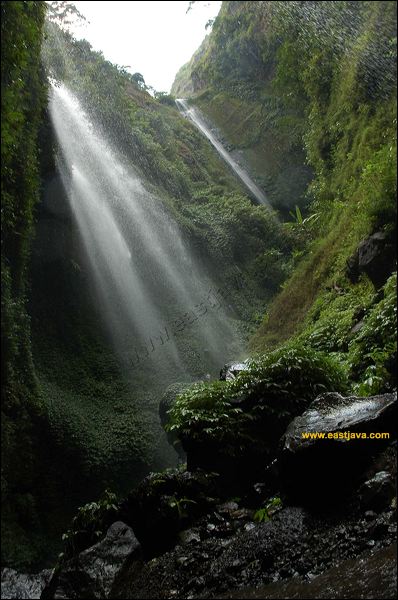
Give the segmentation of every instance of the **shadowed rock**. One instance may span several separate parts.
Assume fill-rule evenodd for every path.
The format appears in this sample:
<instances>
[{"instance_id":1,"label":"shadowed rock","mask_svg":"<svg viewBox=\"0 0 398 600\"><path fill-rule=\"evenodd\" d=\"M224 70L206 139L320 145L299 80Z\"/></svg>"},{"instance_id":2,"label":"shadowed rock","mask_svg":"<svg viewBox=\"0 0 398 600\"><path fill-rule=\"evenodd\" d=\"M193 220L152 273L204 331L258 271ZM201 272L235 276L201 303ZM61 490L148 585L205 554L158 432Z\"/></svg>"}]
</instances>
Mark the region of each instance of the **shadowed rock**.
<instances>
[{"instance_id":1,"label":"shadowed rock","mask_svg":"<svg viewBox=\"0 0 398 600\"><path fill-rule=\"evenodd\" d=\"M371 459L390 443L393 436L396 410L396 393L363 398L357 397L344 397L337 393L327 393L318 397L303 414L292 421L282 439L282 447L279 460L279 471L284 485L289 494L296 499L317 502L320 497L325 501L334 501L350 491L360 480ZM388 438L370 438L369 434L384 433L389 434ZM314 435L319 433L325 435L324 439Z\"/></svg>"},{"instance_id":2,"label":"shadowed rock","mask_svg":"<svg viewBox=\"0 0 398 600\"><path fill-rule=\"evenodd\" d=\"M391 239L391 234L384 232L377 232L360 243L355 253L348 259L346 272L349 279L353 282L357 282L361 273L365 273L373 283L377 290L384 285L389 277L396 267L396 251Z\"/></svg>"},{"instance_id":3,"label":"shadowed rock","mask_svg":"<svg viewBox=\"0 0 398 600\"><path fill-rule=\"evenodd\" d=\"M386 548L355 559L349 559L330 569L310 582L304 584L296 579L285 582L272 584L256 589L243 589L220 596L214 596L214 598L259 599L308 599L312 598L345 599L357 598L370 599L396 598L397 573L396 568L396 544Z\"/></svg>"},{"instance_id":4,"label":"shadowed rock","mask_svg":"<svg viewBox=\"0 0 398 600\"><path fill-rule=\"evenodd\" d=\"M36 574L28 574L20 573L13 569L7 568L2 570L1 577L1 599L35 599L40 598L42 592L49 580L53 572L52 570L44 570Z\"/></svg>"},{"instance_id":5,"label":"shadowed rock","mask_svg":"<svg viewBox=\"0 0 398 600\"><path fill-rule=\"evenodd\" d=\"M118 520L108 530L106 537L97 544L82 552L74 558L64 564L58 572L56 572L41 596L43 599L62 598L68 599L93 598L111 598L112 589L127 568L131 568L132 563L141 557L141 548L132 529Z\"/></svg>"},{"instance_id":6,"label":"shadowed rock","mask_svg":"<svg viewBox=\"0 0 398 600\"><path fill-rule=\"evenodd\" d=\"M220 376L219 379L229 381L235 379L240 372L248 369L248 364L245 362L232 362L224 365L220 372Z\"/></svg>"},{"instance_id":7,"label":"shadowed rock","mask_svg":"<svg viewBox=\"0 0 398 600\"><path fill-rule=\"evenodd\" d=\"M365 482L361 487L359 491L361 506L367 509L373 509L378 510L390 504L396 494L396 490L395 481L391 473L384 471L379 471L370 479Z\"/></svg>"}]
</instances>

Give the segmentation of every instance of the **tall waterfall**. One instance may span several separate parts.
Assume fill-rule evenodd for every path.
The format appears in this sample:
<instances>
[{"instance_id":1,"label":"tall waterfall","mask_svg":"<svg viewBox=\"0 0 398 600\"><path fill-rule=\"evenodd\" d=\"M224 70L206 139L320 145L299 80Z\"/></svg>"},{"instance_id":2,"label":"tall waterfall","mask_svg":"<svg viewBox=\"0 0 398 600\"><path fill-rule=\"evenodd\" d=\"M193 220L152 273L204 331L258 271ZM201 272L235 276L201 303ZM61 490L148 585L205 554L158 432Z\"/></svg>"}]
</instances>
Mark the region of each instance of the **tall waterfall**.
<instances>
[{"instance_id":1,"label":"tall waterfall","mask_svg":"<svg viewBox=\"0 0 398 600\"><path fill-rule=\"evenodd\" d=\"M193 107L190 107L185 99L176 99L176 103L181 113L192 121L195 125L210 142L215 148L220 155L227 163L259 203L271 208L270 204L266 197L265 193L259 188L246 171L236 162L228 151L224 147L207 125L199 110Z\"/></svg>"},{"instance_id":2,"label":"tall waterfall","mask_svg":"<svg viewBox=\"0 0 398 600\"><path fill-rule=\"evenodd\" d=\"M178 373L186 373L193 359L197 371L208 372L213 366L213 374L229 357L239 355L241 348L233 316L226 300L226 292L204 272L183 237L177 224L170 216L159 198L147 190L131 163L106 141L93 121L85 112L76 97L65 85L52 87L50 103L50 112L58 144L58 166L83 243L98 299L98 303L118 353L128 368L132 370L160 364Z\"/></svg>"}]
</instances>

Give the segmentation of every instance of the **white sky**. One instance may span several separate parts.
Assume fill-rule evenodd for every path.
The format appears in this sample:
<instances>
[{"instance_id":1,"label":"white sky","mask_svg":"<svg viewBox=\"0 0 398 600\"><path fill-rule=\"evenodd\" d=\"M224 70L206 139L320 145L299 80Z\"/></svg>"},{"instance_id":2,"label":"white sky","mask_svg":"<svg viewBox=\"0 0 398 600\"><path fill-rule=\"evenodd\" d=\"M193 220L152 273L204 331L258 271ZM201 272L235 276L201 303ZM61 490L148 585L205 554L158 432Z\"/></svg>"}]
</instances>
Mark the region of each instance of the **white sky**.
<instances>
[{"instance_id":1,"label":"white sky","mask_svg":"<svg viewBox=\"0 0 398 600\"><path fill-rule=\"evenodd\" d=\"M216 17L221 5L221 1L196 2L187 14L188 1L131 1L83 0L73 2L78 10L91 22L87 25L73 29L75 37L87 39L95 50L101 50L106 59L121 66L130 66L129 71L142 73L147 85L153 86L155 90L169 92L175 76L180 67L187 62L210 30L204 30L208 19Z\"/></svg>"}]
</instances>

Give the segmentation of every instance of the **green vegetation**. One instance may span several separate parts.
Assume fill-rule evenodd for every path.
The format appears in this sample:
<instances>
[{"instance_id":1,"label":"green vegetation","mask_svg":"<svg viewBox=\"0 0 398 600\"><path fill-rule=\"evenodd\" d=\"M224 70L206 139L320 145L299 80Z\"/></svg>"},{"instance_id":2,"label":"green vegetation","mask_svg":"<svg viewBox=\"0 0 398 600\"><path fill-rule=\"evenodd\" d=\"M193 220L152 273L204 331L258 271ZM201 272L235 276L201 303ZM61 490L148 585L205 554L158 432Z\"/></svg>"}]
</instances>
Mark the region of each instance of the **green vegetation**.
<instances>
[{"instance_id":1,"label":"green vegetation","mask_svg":"<svg viewBox=\"0 0 398 600\"><path fill-rule=\"evenodd\" d=\"M282 509L282 500L278 497L273 497L266 502L264 506L256 511L253 518L254 522L265 522L269 521L273 514L277 512Z\"/></svg>"},{"instance_id":2,"label":"green vegetation","mask_svg":"<svg viewBox=\"0 0 398 600\"><path fill-rule=\"evenodd\" d=\"M188 95L217 126L228 142L241 151L273 203L287 220L283 227L290 239L290 262L269 250L256 260L255 277L264 279L277 292L251 342L251 351L258 354L258 373L254 363L233 382L197 386L181 395L170 412L171 426L182 437L218 436L232 445L256 413L242 409L236 400L251 394L260 404L266 390L279 391L280 402L286 392L314 399L320 390L313 386L314 365L301 359L318 356L333 362L335 377L324 383L327 390L340 389L363 395L389 391L396 387L394 368L396 360L396 321L395 274L387 283L381 296L364 274L355 285L346 276L346 262L364 238L376 231L385 231L393 244L396 238L396 110L394 62L396 55L395 3L391 2L312 2L224 2L211 33L188 65L184 66L176 77L172 93ZM274 355L280 362L280 381L267 376ZM301 376L292 379L296 368ZM303 176L297 179L296 167ZM300 171L306 163L310 170Z\"/></svg>"},{"instance_id":3,"label":"green vegetation","mask_svg":"<svg viewBox=\"0 0 398 600\"><path fill-rule=\"evenodd\" d=\"M304 148L306 160L315 175L302 198L291 192L286 202L295 209L293 233L296 237L293 247L294 271L283 289L270 306L263 324L253 339L252 348L260 351L281 343L303 329L306 316L316 300L329 289L338 286L349 304L356 296L345 276L345 262L365 236L377 230L387 229L394 240L396 177L396 102L394 92L394 62L396 54L395 7L394 2L329 3L316 2L302 7L300 3L283 2L273 3L224 2L211 34L204 44L202 53L176 79L174 86L176 94L183 78L189 76L194 90L193 99L219 126L229 140L262 157L260 171L267 172L268 163L260 147L267 142L274 155L282 151L284 160L277 165L276 172L288 177L290 150L284 143L285 133L293 147ZM304 154L296 159L304 163Z\"/></svg>"},{"instance_id":4,"label":"green vegetation","mask_svg":"<svg viewBox=\"0 0 398 600\"><path fill-rule=\"evenodd\" d=\"M64 550L59 556L58 566L78 553L82 550L98 542L106 533L107 529L112 523L118 510L117 499L116 495L107 488L97 502L91 502L79 507L76 516L72 519L71 528L61 536L64 544Z\"/></svg>"},{"instance_id":5,"label":"green vegetation","mask_svg":"<svg viewBox=\"0 0 398 600\"><path fill-rule=\"evenodd\" d=\"M220 284L226 286L240 273L244 285L235 289L229 301L236 311L243 334L250 335L272 291L266 279L255 276L259 259L274 263L273 289L277 289L289 271L282 260L291 241L268 210L253 205L228 169L191 123L181 117L170 95L159 92L150 95L143 76L106 61L101 53L94 52L86 41L76 41L63 27L75 11L63 3L50 5L49 20L44 24L45 3L3 2L2 114L3 122L3 284L3 365L8 379L5 387L3 445L5 461L5 505L3 562L18 566L41 565L57 550L48 539L56 540L76 507L110 486L121 493L125 492L151 468L161 468L177 460L158 424L158 402L167 386L176 379L161 356L156 371L145 366L129 378L119 365L110 342L98 326L100 316L93 304L86 269L62 186L54 184L53 132L45 110L48 89L45 74L65 83L79 96L89 114L98 121L111 142L126 155L177 222L195 255ZM201 376L193 351L183 348L192 379ZM37 227L31 260L30 241L35 216ZM41 48L43 25L46 38Z\"/></svg>"},{"instance_id":6,"label":"green vegetation","mask_svg":"<svg viewBox=\"0 0 398 600\"><path fill-rule=\"evenodd\" d=\"M3 563L20 568L39 567L56 552L56 540L75 508L108 487L124 493L150 468L160 468L176 460L157 424L158 401L175 377L163 360L156 372L144 368L129 381L101 327L65 197L58 189L50 198L64 207L59 213L44 201L54 179L53 136L46 111L47 82L40 54L47 74L71 88L116 147L130 160L155 196L174 217L194 254L221 285L227 285L239 273L244 283L232 295L237 324L248 337L262 320L250 343L254 357L248 370L230 382L199 383L179 394L170 411L168 430L233 458L264 443L324 390L368 395L395 389L396 273L377 291L364 274L355 285L346 277L346 262L363 238L378 230L395 240L396 148L395 52L395 2L224 2L209 37L177 76L172 95L148 90L143 75L109 63L85 41L77 41L59 26L60 13L44 25L45 2L2 2L2 343ZM241 154L285 223L264 207L255 205L203 136L175 108L173 96L189 96L216 125L233 150ZM101 500L81 508L65 538L66 556L102 535L115 510L114 497L108 492ZM171 497L169 509L176 517L193 508L184 493ZM203 376L187 348L188 380ZM256 520L266 521L274 507L268 504L259 509ZM31 253L35 218L38 232Z\"/></svg>"},{"instance_id":7,"label":"green vegetation","mask_svg":"<svg viewBox=\"0 0 398 600\"><path fill-rule=\"evenodd\" d=\"M40 401L31 350L29 317L27 311L27 300L29 292L28 266L33 225L33 213L40 191L38 138L46 103L46 83L40 61L40 51L45 10L43 2L1 2L1 43L2 63L1 67L2 113L1 167L2 215L1 271L2 295L1 309L2 384L2 559L17 565L38 558L42 547L38 482L43 475L39 456L41 444L45 443L46 432L43 407Z\"/></svg>"},{"instance_id":8,"label":"green vegetation","mask_svg":"<svg viewBox=\"0 0 398 600\"><path fill-rule=\"evenodd\" d=\"M250 362L248 370L242 372L232 381L220 381L196 384L178 396L169 413L170 419L166 429L171 432L176 432L180 438L199 441L203 444L215 442L220 445L220 452L234 455L253 445L254 440L251 433L255 427L254 422L258 421L261 425L259 432L263 443L267 444L267 433L273 437L274 431L267 432L265 422L270 417L270 428L274 430L276 421L283 421L298 413L313 399L320 393L330 390L343 392L347 391L347 372L337 360L327 354L310 349L299 344L285 346Z\"/></svg>"},{"instance_id":9,"label":"green vegetation","mask_svg":"<svg viewBox=\"0 0 398 600\"><path fill-rule=\"evenodd\" d=\"M357 394L366 396L396 389L397 323L397 306L396 299L397 277L395 272L384 287L384 298L370 308L365 317L363 327L359 330L359 334L350 341L348 354L351 377L356 383L354 390Z\"/></svg>"}]
</instances>

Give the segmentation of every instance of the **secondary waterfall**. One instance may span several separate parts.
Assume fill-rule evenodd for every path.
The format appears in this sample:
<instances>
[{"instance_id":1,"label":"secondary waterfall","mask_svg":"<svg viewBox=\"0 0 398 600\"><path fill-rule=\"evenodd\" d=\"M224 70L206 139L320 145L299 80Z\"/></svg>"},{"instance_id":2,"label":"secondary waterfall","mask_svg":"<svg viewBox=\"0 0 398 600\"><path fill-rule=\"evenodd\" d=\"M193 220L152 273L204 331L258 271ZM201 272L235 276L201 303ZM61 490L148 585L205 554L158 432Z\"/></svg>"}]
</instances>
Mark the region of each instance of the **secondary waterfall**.
<instances>
[{"instance_id":1,"label":"secondary waterfall","mask_svg":"<svg viewBox=\"0 0 398 600\"><path fill-rule=\"evenodd\" d=\"M190 107L185 99L176 99L176 104L182 114L191 120L195 125L205 136L215 148L220 155L227 163L259 203L265 205L270 208L272 208L264 193L256 184L248 174L234 159L212 132L201 115L199 110L193 107Z\"/></svg>"},{"instance_id":2,"label":"secondary waterfall","mask_svg":"<svg viewBox=\"0 0 398 600\"><path fill-rule=\"evenodd\" d=\"M226 293L204 272L183 237L177 224L169 215L160 199L146 189L131 163L106 141L93 121L85 112L76 96L65 85L52 87L50 103L50 112L58 143L58 166L83 243L94 282L99 305L117 350L130 370L147 368L150 363L178 373L187 373L192 360L203 373L217 369L229 358L240 354L241 348L234 318L225 301Z\"/></svg>"}]
</instances>

